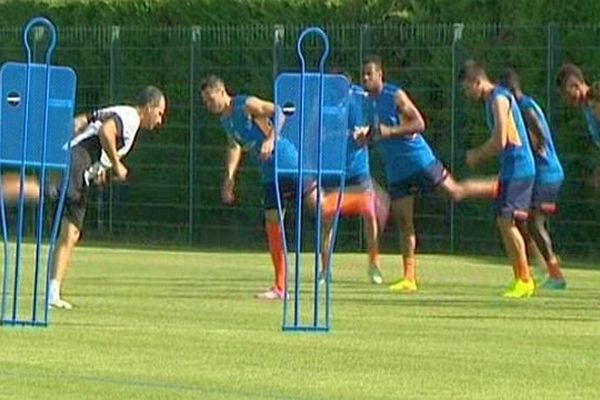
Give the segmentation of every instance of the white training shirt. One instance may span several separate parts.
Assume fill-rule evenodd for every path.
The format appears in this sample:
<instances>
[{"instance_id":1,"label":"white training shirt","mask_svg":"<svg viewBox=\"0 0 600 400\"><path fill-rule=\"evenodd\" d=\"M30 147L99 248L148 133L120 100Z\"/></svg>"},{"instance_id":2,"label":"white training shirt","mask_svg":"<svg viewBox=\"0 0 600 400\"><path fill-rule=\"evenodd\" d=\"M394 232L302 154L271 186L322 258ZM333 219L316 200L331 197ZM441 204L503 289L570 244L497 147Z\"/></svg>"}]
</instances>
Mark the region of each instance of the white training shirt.
<instances>
[{"instance_id":1,"label":"white training shirt","mask_svg":"<svg viewBox=\"0 0 600 400\"><path fill-rule=\"evenodd\" d=\"M131 150L140 127L140 118L138 112L134 107L125 105L119 105L101 109L94 112L87 127L78 135L73 138L70 143L71 148L78 145L89 139L97 137L103 123L112 118L115 120L117 127L117 154L120 160ZM106 168L112 167L110 160L102 148L100 162Z\"/></svg>"}]
</instances>

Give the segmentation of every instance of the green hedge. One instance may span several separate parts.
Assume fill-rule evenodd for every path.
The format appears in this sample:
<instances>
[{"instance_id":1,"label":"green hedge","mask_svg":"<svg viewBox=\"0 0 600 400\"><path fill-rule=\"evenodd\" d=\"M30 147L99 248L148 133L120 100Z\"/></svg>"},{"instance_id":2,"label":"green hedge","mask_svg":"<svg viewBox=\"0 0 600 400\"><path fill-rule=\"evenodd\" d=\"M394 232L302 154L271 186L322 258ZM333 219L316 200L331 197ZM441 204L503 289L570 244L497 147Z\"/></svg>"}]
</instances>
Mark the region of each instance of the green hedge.
<instances>
[{"instance_id":1,"label":"green hedge","mask_svg":"<svg viewBox=\"0 0 600 400\"><path fill-rule=\"evenodd\" d=\"M87 25L110 24L151 25L200 25L249 23L262 24L276 23L295 24L410 22L438 23L443 22L462 22L524 24L555 22L592 23L597 22L600 15L600 2L593 0L566 1L560 0L515 0L509 1L487 0L423 0L417 1L403 0L192 0L22 0L18 1L0 1L0 26L23 24L33 15L46 15L60 25Z\"/></svg>"}]
</instances>

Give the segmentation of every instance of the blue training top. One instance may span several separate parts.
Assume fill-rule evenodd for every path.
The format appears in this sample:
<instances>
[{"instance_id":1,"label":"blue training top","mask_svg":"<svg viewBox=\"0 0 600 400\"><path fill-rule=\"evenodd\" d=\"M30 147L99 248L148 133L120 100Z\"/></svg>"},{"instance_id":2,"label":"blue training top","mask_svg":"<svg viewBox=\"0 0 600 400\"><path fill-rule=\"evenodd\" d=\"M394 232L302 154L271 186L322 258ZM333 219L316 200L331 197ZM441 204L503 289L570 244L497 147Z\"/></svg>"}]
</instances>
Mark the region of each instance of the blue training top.
<instances>
[{"instance_id":1,"label":"blue training top","mask_svg":"<svg viewBox=\"0 0 600 400\"><path fill-rule=\"evenodd\" d=\"M240 145L244 151L249 152L253 160L260 166L261 178L263 183L269 183L274 181L275 172L274 169L274 157L269 158L267 161L262 161L260 157L261 146L266 136L246 112L245 107L249 95L239 95L232 98L233 109L230 115L220 117L221 125L229 138L230 138ZM285 168L294 168L297 164L297 153L295 148L291 142L278 136L275 144L278 148L278 165ZM274 123L274 118L271 118L271 122ZM281 112L277 109L276 114Z\"/></svg>"},{"instance_id":2,"label":"blue training top","mask_svg":"<svg viewBox=\"0 0 600 400\"><path fill-rule=\"evenodd\" d=\"M421 133L415 133L410 135L404 135L381 139L376 142L376 147L382 158L388 185L394 184L409 177L431 165L437 159ZM395 96L400 87L391 84L385 83L381 92L375 96L369 96L371 101L369 115L369 124L376 127L379 123L390 126L401 126L401 120L396 107Z\"/></svg>"},{"instance_id":3,"label":"blue training top","mask_svg":"<svg viewBox=\"0 0 600 400\"><path fill-rule=\"evenodd\" d=\"M541 108L534 99L528 96L524 95L517 100L520 109L522 113L532 111L535 115L541 126L544 144L543 143L542 155L535 151L533 153L535 161L536 178L536 182L543 183L561 183L564 179L564 173L553 142L553 137L547 120Z\"/></svg>"},{"instance_id":4,"label":"blue training top","mask_svg":"<svg viewBox=\"0 0 600 400\"><path fill-rule=\"evenodd\" d=\"M349 130L346 160L346 179L370 175L368 146L359 146L353 136L355 129L361 127L368 126L368 122L366 118L365 108L367 95L360 85L352 85L350 89L349 109L348 130Z\"/></svg>"},{"instance_id":5,"label":"blue training top","mask_svg":"<svg viewBox=\"0 0 600 400\"><path fill-rule=\"evenodd\" d=\"M485 102L486 121L489 130L492 136L495 132L496 123L493 112L493 105L495 100L499 97L505 97L509 102L509 112L507 122L507 141L505 147L499 152L498 157L500 164L500 180L509 180L534 179L535 175L535 166L534 159L525 125L516 101L508 89L501 86L496 86Z\"/></svg>"},{"instance_id":6,"label":"blue training top","mask_svg":"<svg viewBox=\"0 0 600 400\"><path fill-rule=\"evenodd\" d=\"M588 132L591 138L598 148L600 148L600 120L594 113L590 106L584 106L583 109L584 115L588 129Z\"/></svg>"}]
</instances>

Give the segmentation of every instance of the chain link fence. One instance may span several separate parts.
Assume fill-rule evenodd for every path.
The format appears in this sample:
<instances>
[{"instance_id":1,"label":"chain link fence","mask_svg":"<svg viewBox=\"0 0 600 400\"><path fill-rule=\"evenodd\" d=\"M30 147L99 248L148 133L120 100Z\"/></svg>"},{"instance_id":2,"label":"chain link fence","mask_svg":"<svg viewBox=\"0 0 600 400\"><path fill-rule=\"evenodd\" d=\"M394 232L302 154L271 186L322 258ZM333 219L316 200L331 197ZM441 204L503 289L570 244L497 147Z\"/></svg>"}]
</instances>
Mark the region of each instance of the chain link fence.
<instances>
[{"instance_id":1,"label":"chain link fence","mask_svg":"<svg viewBox=\"0 0 600 400\"><path fill-rule=\"evenodd\" d=\"M160 244L243 250L263 247L261 193L257 169L244 161L238 182L238 202L232 207L221 205L219 193L223 173L226 140L216 118L209 116L201 107L198 90L200 78L211 72L222 76L233 93L245 93L271 99L273 81L278 72L298 69L295 42L303 26L240 25L236 26L150 27L59 27L59 39L54 62L73 66L78 74L77 109L82 112L132 99L139 88L150 83L163 89L169 98L167 126L159 133L143 132L126 162L130 167L130 178L126 184L112 184L95 192L85 227L88 238L119 243ZM559 205L562 211L551 223L558 251L565 254L591 258L600 254L600 198L588 182L599 153L587 138L581 112L565 108L554 85L555 74L563 61L579 63L590 80L600 76L600 47L597 42L600 25L545 26L455 25L325 25L332 47L328 65L344 69L358 82L363 58L373 52L383 57L386 80L402 85L425 115L428 125L425 136L440 158L459 180L474 174L464 164L465 151L486 139L482 105L466 102L455 77L465 58L475 58L486 64L493 78L503 67L514 66L521 74L525 90L543 105L553 128L567 177ZM456 204L435 194L418 200L416 214L420 251L500 253L501 247L494 226L489 202L473 201ZM20 28L0 28L0 62L24 59ZM348 220L341 223L338 250L356 250L363 247L359 220ZM383 237L383 250L397 250L399 239L391 226ZM382 169L376 153L372 155L372 174L382 182ZM32 38L37 55L44 54L44 34ZM309 43L308 54L316 60L321 50L316 43ZM495 173L492 162L484 173Z\"/></svg>"}]
</instances>

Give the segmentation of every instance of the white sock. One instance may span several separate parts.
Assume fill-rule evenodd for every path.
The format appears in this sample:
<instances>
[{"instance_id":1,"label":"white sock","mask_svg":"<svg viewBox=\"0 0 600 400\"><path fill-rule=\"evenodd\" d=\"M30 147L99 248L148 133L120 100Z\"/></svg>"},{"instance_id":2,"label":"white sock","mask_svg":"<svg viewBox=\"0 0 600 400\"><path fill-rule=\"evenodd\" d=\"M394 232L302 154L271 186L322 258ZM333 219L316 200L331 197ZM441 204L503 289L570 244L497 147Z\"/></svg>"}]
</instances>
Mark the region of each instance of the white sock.
<instances>
[{"instance_id":1,"label":"white sock","mask_svg":"<svg viewBox=\"0 0 600 400\"><path fill-rule=\"evenodd\" d=\"M60 288L61 282L53 278L50 282L50 297L48 297L52 300L56 300L60 299Z\"/></svg>"}]
</instances>

